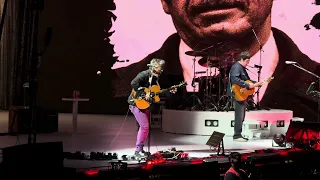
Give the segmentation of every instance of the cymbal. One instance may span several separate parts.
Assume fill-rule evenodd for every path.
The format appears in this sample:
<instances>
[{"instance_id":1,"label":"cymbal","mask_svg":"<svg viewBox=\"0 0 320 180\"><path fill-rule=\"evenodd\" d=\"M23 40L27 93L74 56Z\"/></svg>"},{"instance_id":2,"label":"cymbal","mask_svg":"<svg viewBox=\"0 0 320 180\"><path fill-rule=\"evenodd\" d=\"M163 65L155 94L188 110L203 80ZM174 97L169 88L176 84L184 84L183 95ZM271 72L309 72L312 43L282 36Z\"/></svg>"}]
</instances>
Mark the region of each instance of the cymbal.
<instances>
[{"instance_id":1,"label":"cymbal","mask_svg":"<svg viewBox=\"0 0 320 180\"><path fill-rule=\"evenodd\" d=\"M223 54L227 55L234 56L235 54L240 52L240 49L233 49L235 50L231 50L224 53Z\"/></svg>"},{"instance_id":2,"label":"cymbal","mask_svg":"<svg viewBox=\"0 0 320 180\"><path fill-rule=\"evenodd\" d=\"M209 61L221 61L221 58L220 57L210 56L206 59Z\"/></svg>"},{"instance_id":3,"label":"cymbal","mask_svg":"<svg viewBox=\"0 0 320 180\"><path fill-rule=\"evenodd\" d=\"M211 57L209 58L203 58L198 61L199 65L203 66L204 67L211 67L209 68L214 67L219 67L220 61L219 62L220 58L216 57Z\"/></svg>"},{"instance_id":4,"label":"cymbal","mask_svg":"<svg viewBox=\"0 0 320 180\"><path fill-rule=\"evenodd\" d=\"M205 57L203 56L208 56L210 55L206 52L200 51L189 51L185 52L186 55L193 56L198 56Z\"/></svg>"}]
</instances>

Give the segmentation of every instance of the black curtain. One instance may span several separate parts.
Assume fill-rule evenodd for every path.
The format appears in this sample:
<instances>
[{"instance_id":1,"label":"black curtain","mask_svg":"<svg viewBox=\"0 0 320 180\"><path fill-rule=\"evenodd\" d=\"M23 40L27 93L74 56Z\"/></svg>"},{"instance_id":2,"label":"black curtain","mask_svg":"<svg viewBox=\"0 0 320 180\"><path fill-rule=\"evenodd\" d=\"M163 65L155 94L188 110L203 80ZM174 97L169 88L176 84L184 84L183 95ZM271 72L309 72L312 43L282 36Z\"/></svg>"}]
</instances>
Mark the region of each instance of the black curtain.
<instances>
[{"instance_id":1,"label":"black curtain","mask_svg":"<svg viewBox=\"0 0 320 180\"><path fill-rule=\"evenodd\" d=\"M37 48L36 44L37 40L37 33L39 13L43 7L43 2L39 0L9 0L8 3L4 26L2 39L0 49L1 56L0 57L1 68L0 81L0 109L7 110L10 105L23 106L25 99L28 99L28 95L24 93L25 88L23 86L32 80L32 73L36 73L35 68L37 65Z\"/></svg>"},{"instance_id":2,"label":"black curtain","mask_svg":"<svg viewBox=\"0 0 320 180\"><path fill-rule=\"evenodd\" d=\"M8 109L9 104L12 104L13 96L13 89L14 64L17 60L18 56L18 46L20 30L19 27L19 15L20 17L19 8L20 10L19 4L20 0L7 0L6 12L5 12L1 12L2 16L6 13L5 16L3 29L2 34L2 38L0 42L0 109ZM1 0L1 5L0 9L3 10L4 0Z\"/></svg>"}]
</instances>

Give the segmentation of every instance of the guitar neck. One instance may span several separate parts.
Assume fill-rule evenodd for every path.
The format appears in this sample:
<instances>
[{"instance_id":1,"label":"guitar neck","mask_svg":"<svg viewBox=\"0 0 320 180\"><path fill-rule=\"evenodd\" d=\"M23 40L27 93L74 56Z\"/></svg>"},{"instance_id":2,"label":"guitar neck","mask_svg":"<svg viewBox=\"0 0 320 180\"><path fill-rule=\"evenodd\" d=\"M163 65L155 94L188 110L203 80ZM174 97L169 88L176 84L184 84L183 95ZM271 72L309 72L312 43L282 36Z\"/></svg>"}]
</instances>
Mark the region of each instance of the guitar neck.
<instances>
[{"instance_id":1,"label":"guitar neck","mask_svg":"<svg viewBox=\"0 0 320 180\"><path fill-rule=\"evenodd\" d=\"M159 92L155 93L157 95L163 93L172 89L175 89L172 87L169 88L160 90Z\"/></svg>"},{"instance_id":2,"label":"guitar neck","mask_svg":"<svg viewBox=\"0 0 320 180\"><path fill-rule=\"evenodd\" d=\"M254 87L257 87L262 85L266 82L263 81L261 82L256 83L255 82Z\"/></svg>"},{"instance_id":3,"label":"guitar neck","mask_svg":"<svg viewBox=\"0 0 320 180\"><path fill-rule=\"evenodd\" d=\"M181 84L172 86L166 89L163 89L158 92L155 93L155 95L161 94L161 93L172 90L173 89L178 88L185 85L187 83L183 83Z\"/></svg>"},{"instance_id":4,"label":"guitar neck","mask_svg":"<svg viewBox=\"0 0 320 180\"><path fill-rule=\"evenodd\" d=\"M254 84L254 87L257 87L269 82L274 78L271 78L273 77L269 78L265 80Z\"/></svg>"}]
</instances>

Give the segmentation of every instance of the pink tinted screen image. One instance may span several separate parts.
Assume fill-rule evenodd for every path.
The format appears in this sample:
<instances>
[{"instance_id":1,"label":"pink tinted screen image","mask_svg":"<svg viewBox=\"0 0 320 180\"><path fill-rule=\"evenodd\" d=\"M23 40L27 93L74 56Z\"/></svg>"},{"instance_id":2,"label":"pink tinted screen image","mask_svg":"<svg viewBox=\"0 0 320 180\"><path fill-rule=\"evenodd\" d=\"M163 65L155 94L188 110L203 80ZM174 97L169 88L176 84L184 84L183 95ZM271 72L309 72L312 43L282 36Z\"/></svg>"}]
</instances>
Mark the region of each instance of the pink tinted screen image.
<instances>
[{"instance_id":1,"label":"pink tinted screen image","mask_svg":"<svg viewBox=\"0 0 320 180\"><path fill-rule=\"evenodd\" d=\"M114 46L115 55L119 56L118 60L130 60L127 62L116 62L112 68L113 70L121 67L125 67L133 63L139 62L151 53L159 49L169 36L176 32L171 16L165 13L160 0L115 0L116 5L116 9L113 13L118 17L111 28L116 32L110 37L111 41ZM309 24L313 17L320 12L320 6L315 5L313 0L274 0L272 10L272 26L282 31L292 39L301 51L314 61L320 62L320 55L319 51L320 43L320 31L313 26L309 26L307 31L305 25Z\"/></svg>"},{"instance_id":2,"label":"pink tinted screen image","mask_svg":"<svg viewBox=\"0 0 320 180\"><path fill-rule=\"evenodd\" d=\"M218 109L231 103L232 96L230 84L237 84L242 87L246 86L245 79L262 86L255 89L251 103L256 104L260 103L269 109L281 109L293 111L294 117L301 117L309 121L314 121L319 118L317 97L318 93L315 83L317 79L315 75L320 75L320 22L320 7L315 0L115 0L116 9L113 13L118 16L111 29L115 31L109 39L114 46L115 55L120 62L116 62L112 68L116 75L113 79L114 97L128 97L135 86L143 86L148 72L149 63L161 59L165 60L165 65L159 81L162 90L186 81L186 86L178 89L177 93L173 96L168 95L167 108L176 109L186 109L195 107L193 102L189 101L192 93L197 96L200 102L210 102L213 109ZM240 59L239 54L250 61L241 61L240 65L234 62ZM215 108L213 103L219 104Z\"/></svg>"}]
</instances>

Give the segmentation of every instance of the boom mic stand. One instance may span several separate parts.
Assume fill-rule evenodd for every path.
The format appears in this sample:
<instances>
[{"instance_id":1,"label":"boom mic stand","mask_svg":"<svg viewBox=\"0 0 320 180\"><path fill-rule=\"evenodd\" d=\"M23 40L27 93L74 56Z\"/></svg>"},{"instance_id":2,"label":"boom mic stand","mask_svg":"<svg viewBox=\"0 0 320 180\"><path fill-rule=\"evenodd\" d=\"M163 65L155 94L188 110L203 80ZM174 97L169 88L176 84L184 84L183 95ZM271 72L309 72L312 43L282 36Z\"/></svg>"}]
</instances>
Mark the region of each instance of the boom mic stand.
<instances>
[{"instance_id":1,"label":"boom mic stand","mask_svg":"<svg viewBox=\"0 0 320 180\"><path fill-rule=\"evenodd\" d=\"M34 38L32 43L33 45L32 53L32 57L30 65L28 82L26 83L29 83L29 98L30 100L28 104L29 104L30 116L30 120L28 136L28 144L35 143L36 143L36 105L37 83L37 78L38 70L40 66L40 63L41 57L43 53L39 53L38 50L38 28L40 12L41 12L43 8L40 4L41 0L37 1L37 0L35 1L30 4L31 8L34 13L33 12L33 17L35 21L32 26L33 30L34 28L33 34Z\"/></svg>"},{"instance_id":2,"label":"boom mic stand","mask_svg":"<svg viewBox=\"0 0 320 180\"><path fill-rule=\"evenodd\" d=\"M261 73L262 65L261 67L262 57L262 52L264 52L262 46L262 45L259 39L254 30L253 28L252 30L254 35L260 47L259 46L259 50L260 58L259 65L255 65L256 68L258 68L258 82L260 82ZM257 100L256 107L254 107L258 110L264 109L266 110L270 110L270 108L265 107L261 107L260 104L260 96L259 98L260 92L260 87L256 92L255 94L257 95Z\"/></svg>"},{"instance_id":3,"label":"boom mic stand","mask_svg":"<svg viewBox=\"0 0 320 180\"><path fill-rule=\"evenodd\" d=\"M44 46L43 50L39 52L38 47L38 28L40 12L44 9L43 8L42 0L38 0L34 2L33 1L32 8L33 8L35 21L33 27L34 25L34 39L33 46L34 44L33 54L30 66L29 77L29 82L25 83L30 85L25 87L30 89L29 90L29 97L30 99L29 106L31 117L29 126L28 139L28 144L35 143L36 143L36 126L37 119L36 121L36 106L37 82L37 77L41 62L41 58L45 52L51 41L52 35L52 29L51 27L46 29L46 32L44 40Z\"/></svg>"},{"instance_id":4,"label":"boom mic stand","mask_svg":"<svg viewBox=\"0 0 320 180\"><path fill-rule=\"evenodd\" d=\"M151 137L151 131L152 115L152 99L151 100L151 102L150 99L149 99L150 103L149 110L149 123L148 127L149 125L148 129L149 127L148 140L148 153L150 153L150 149ZM153 75L151 72L151 79L149 80L152 80L148 83L150 83L149 88L149 92L151 96L151 91L152 83ZM150 95L149 98L150 98L152 98Z\"/></svg>"},{"instance_id":5,"label":"boom mic stand","mask_svg":"<svg viewBox=\"0 0 320 180\"><path fill-rule=\"evenodd\" d=\"M317 82L319 83L319 91L320 89L320 76L317 75L305 69L299 65L296 65L299 63L293 62L287 63L287 62L285 63L290 64L298 68L299 69L304 71L312 75L317 78ZM319 97L318 98L318 113L317 113L318 115L317 122L320 122L320 100L319 96L320 97L319 95L320 93L316 92L316 94L317 93ZM312 86L314 86L315 82L312 82L309 87L306 93L308 95L310 95L311 92L309 91L311 91L315 92L316 91L311 90L313 89Z\"/></svg>"}]
</instances>

